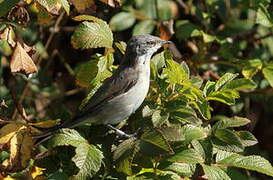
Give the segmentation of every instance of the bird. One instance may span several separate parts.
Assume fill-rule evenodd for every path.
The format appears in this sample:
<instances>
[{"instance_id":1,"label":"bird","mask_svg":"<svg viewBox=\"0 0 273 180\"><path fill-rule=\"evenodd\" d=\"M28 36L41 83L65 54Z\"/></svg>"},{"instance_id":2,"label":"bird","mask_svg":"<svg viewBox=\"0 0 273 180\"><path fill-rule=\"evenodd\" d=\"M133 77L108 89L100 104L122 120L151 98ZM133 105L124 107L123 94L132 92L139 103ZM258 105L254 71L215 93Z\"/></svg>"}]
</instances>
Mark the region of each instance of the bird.
<instances>
[{"instance_id":1,"label":"bird","mask_svg":"<svg viewBox=\"0 0 273 180\"><path fill-rule=\"evenodd\" d=\"M163 45L173 43L170 41L163 40L156 36L145 34L147 35L137 35L132 37L127 43L125 54L119 66L113 74L112 76L104 80L101 86L81 110L73 118L51 128L43 134L38 136L39 141L41 142L49 138L58 130L64 128L73 128L83 123L88 121L94 124L107 126L111 129L115 130L117 134L127 137L132 137L122 131L112 126L125 120L140 107L148 93L150 84L150 62L152 55L158 51Z\"/></svg>"}]
</instances>

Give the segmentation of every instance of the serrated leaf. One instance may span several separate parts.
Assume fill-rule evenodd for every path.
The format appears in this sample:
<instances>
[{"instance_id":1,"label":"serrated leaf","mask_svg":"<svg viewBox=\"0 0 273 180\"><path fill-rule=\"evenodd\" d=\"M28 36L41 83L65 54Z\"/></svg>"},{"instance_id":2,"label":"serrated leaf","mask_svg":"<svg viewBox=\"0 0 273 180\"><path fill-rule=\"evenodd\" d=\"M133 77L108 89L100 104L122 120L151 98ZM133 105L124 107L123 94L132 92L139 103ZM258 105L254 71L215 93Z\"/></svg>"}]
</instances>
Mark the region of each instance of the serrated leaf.
<instances>
[{"instance_id":1,"label":"serrated leaf","mask_svg":"<svg viewBox=\"0 0 273 180\"><path fill-rule=\"evenodd\" d=\"M116 169L118 172L122 172L128 175L130 175L132 174L132 170L131 168L133 159L135 154L138 150L137 146L138 142L134 139L132 138L126 140L119 145L118 146L115 150L113 155L113 159L114 159L116 165Z\"/></svg>"},{"instance_id":2,"label":"serrated leaf","mask_svg":"<svg viewBox=\"0 0 273 180\"><path fill-rule=\"evenodd\" d=\"M185 176L190 177L194 174L196 167L196 165L194 164L181 163L177 162L172 162L171 164L164 168L164 170L172 171L177 173L182 176Z\"/></svg>"},{"instance_id":3,"label":"serrated leaf","mask_svg":"<svg viewBox=\"0 0 273 180\"><path fill-rule=\"evenodd\" d=\"M173 83L182 83L184 81L188 81L189 79L188 75L185 71L183 67L176 62L172 60L166 59L165 63L166 61L167 68L165 68L164 67L162 75L163 74L167 77L168 81L168 82Z\"/></svg>"},{"instance_id":4,"label":"serrated leaf","mask_svg":"<svg viewBox=\"0 0 273 180\"><path fill-rule=\"evenodd\" d=\"M253 80L241 78L242 79L237 79L233 80L225 85L223 88L224 89L229 89L238 90L236 91L241 90L248 90L256 88L257 85Z\"/></svg>"},{"instance_id":5,"label":"serrated leaf","mask_svg":"<svg viewBox=\"0 0 273 180\"><path fill-rule=\"evenodd\" d=\"M101 20L102 21L96 22L87 22L85 21L76 27L74 32L71 38L71 43L73 47L77 49L79 48L84 49L102 47L106 47L110 48L112 47L113 39L113 35L107 23Z\"/></svg>"},{"instance_id":6,"label":"serrated leaf","mask_svg":"<svg viewBox=\"0 0 273 180\"><path fill-rule=\"evenodd\" d=\"M243 76L247 79L251 79L260 69L261 71L261 69L263 65L261 60L259 59L252 59L254 60L249 60L245 63L244 64L244 68L243 66L242 72Z\"/></svg>"},{"instance_id":7,"label":"serrated leaf","mask_svg":"<svg viewBox=\"0 0 273 180\"><path fill-rule=\"evenodd\" d=\"M49 142L51 147L62 146L67 145L65 146L70 145L76 147L78 147L80 144L87 143L87 140L82 137L76 130L63 128L54 134L54 135Z\"/></svg>"},{"instance_id":8,"label":"serrated leaf","mask_svg":"<svg viewBox=\"0 0 273 180\"><path fill-rule=\"evenodd\" d=\"M204 160L200 154L196 151L193 149L188 149L184 150L180 152L179 152L172 156L168 158L167 157L167 161L175 162L190 163L200 163L204 162Z\"/></svg>"},{"instance_id":9,"label":"serrated leaf","mask_svg":"<svg viewBox=\"0 0 273 180\"><path fill-rule=\"evenodd\" d=\"M265 159L262 157L254 155L252 156L244 156L237 154L232 154L232 155L228 157L217 162L219 164L223 164L245 169L252 170L262 173L267 174L265 175L273 176L273 168L269 161Z\"/></svg>"},{"instance_id":10,"label":"serrated leaf","mask_svg":"<svg viewBox=\"0 0 273 180\"><path fill-rule=\"evenodd\" d=\"M222 141L228 143L228 144L232 144L242 147L242 144L239 138L236 134L236 133L231 130L227 129L217 129L215 133L215 136Z\"/></svg>"},{"instance_id":11,"label":"serrated leaf","mask_svg":"<svg viewBox=\"0 0 273 180\"><path fill-rule=\"evenodd\" d=\"M167 121L169 117L169 114L163 115L163 117L160 113L162 112L159 110L157 110L153 112L152 117L151 119L154 126L155 127L159 127Z\"/></svg>"},{"instance_id":12,"label":"serrated leaf","mask_svg":"<svg viewBox=\"0 0 273 180\"><path fill-rule=\"evenodd\" d=\"M205 161L206 163L210 164L212 160L213 151L212 142L208 139L204 139L206 140L193 140L191 143L193 147L202 157Z\"/></svg>"},{"instance_id":13,"label":"serrated leaf","mask_svg":"<svg viewBox=\"0 0 273 180\"><path fill-rule=\"evenodd\" d=\"M182 127L182 131L185 137L185 143L189 143L193 140L203 139L207 136L203 128L192 125L186 125Z\"/></svg>"},{"instance_id":14,"label":"serrated leaf","mask_svg":"<svg viewBox=\"0 0 273 180\"><path fill-rule=\"evenodd\" d=\"M209 165L202 164L203 169L205 173L205 176L210 180L220 180L218 179L225 180L231 180L231 179L221 168L213 166L209 166Z\"/></svg>"},{"instance_id":15,"label":"serrated leaf","mask_svg":"<svg viewBox=\"0 0 273 180\"><path fill-rule=\"evenodd\" d=\"M271 86L272 88L273 86L273 66L268 66L264 68L263 69L262 71L264 76Z\"/></svg>"},{"instance_id":16,"label":"serrated leaf","mask_svg":"<svg viewBox=\"0 0 273 180\"><path fill-rule=\"evenodd\" d=\"M216 127L219 128L223 129L231 127L238 127L243 126L251 122L250 121L250 120L246 118L235 116L231 118L226 117L220 118L222 119L215 124Z\"/></svg>"},{"instance_id":17,"label":"serrated leaf","mask_svg":"<svg viewBox=\"0 0 273 180\"><path fill-rule=\"evenodd\" d=\"M272 27L273 25L273 21L272 17L271 12L269 12L265 6L261 3L259 3L259 7L257 11L256 22L257 23L262 25L266 27Z\"/></svg>"},{"instance_id":18,"label":"serrated leaf","mask_svg":"<svg viewBox=\"0 0 273 180\"><path fill-rule=\"evenodd\" d=\"M185 136L183 135L182 130L180 127L162 127L164 128L160 128L160 130L162 134L166 139L168 141L173 141L171 142L177 141L181 141L185 140Z\"/></svg>"},{"instance_id":19,"label":"serrated leaf","mask_svg":"<svg viewBox=\"0 0 273 180\"><path fill-rule=\"evenodd\" d=\"M112 17L109 23L110 26L113 31L121 31L125 30L129 28L135 23L136 19L133 13L129 12L120 12L118 13Z\"/></svg>"},{"instance_id":20,"label":"serrated leaf","mask_svg":"<svg viewBox=\"0 0 273 180\"><path fill-rule=\"evenodd\" d=\"M151 34L153 31L155 27L155 25L153 21L149 20L145 20L143 21L142 21L136 24L133 29L133 35Z\"/></svg>"},{"instance_id":21,"label":"serrated leaf","mask_svg":"<svg viewBox=\"0 0 273 180\"><path fill-rule=\"evenodd\" d=\"M215 91L217 91L221 89L225 84L231 81L237 77L239 75L237 74L227 73L225 74L216 82L215 87Z\"/></svg>"},{"instance_id":22,"label":"serrated leaf","mask_svg":"<svg viewBox=\"0 0 273 180\"><path fill-rule=\"evenodd\" d=\"M258 143L258 141L253 134L247 131L238 131L236 132L240 139L240 140L245 147L252 146Z\"/></svg>"},{"instance_id":23,"label":"serrated leaf","mask_svg":"<svg viewBox=\"0 0 273 180\"><path fill-rule=\"evenodd\" d=\"M166 152L172 153L173 151L170 145L166 140L162 134L158 131L156 130L152 130L150 131L146 131L141 137L141 143L144 142L145 142L154 146L155 146L160 149L165 151ZM146 150L144 151L148 150L143 148L145 146L142 146L141 150ZM141 145L143 145L142 143Z\"/></svg>"},{"instance_id":24,"label":"serrated leaf","mask_svg":"<svg viewBox=\"0 0 273 180\"><path fill-rule=\"evenodd\" d=\"M85 143L81 143L83 144L79 144L76 148L76 154L72 159L72 161L74 161L76 165L79 169L79 171L76 177L81 177L79 178L86 177L92 177L100 168L102 163L103 155L101 151L97 149L94 145L92 145Z\"/></svg>"}]
</instances>

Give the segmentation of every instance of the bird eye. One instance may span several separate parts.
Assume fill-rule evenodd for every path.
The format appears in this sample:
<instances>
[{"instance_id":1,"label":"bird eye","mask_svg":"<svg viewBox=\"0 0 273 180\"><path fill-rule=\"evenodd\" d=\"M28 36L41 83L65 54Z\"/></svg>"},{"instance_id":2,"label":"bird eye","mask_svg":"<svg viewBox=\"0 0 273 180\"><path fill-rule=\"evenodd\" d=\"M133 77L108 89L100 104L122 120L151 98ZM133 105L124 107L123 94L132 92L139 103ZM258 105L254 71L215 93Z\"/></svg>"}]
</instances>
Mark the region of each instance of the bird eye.
<instances>
[{"instance_id":1,"label":"bird eye","mask_svg":"<svg viewBox=\"0 0 273 180\"><path fill-rule=\"evenodd\" d=\"M155 45L156 43L152 41L148 41L147 44L148 45Z\"/></svg>"}]
</instances>

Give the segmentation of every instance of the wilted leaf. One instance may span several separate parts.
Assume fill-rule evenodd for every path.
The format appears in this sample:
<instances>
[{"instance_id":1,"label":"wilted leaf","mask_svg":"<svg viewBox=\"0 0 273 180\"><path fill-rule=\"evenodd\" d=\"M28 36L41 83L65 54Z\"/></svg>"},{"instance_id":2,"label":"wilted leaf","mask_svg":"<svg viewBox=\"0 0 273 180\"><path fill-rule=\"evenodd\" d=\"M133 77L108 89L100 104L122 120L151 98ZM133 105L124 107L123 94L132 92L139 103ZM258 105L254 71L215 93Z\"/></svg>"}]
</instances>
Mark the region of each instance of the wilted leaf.
<instances>
[{"instance_id":1,"label":"wilted leaf","mask_svg":"<svg viewBox=\"0 0 273 180\"><path fill-rule=\"evenodd\" d=\"M15 165L19 164L20 150L21 145L22 145L23 138L23 134L20 130L19 132L15 132L17 133L11 138L10 143L10 156L8 165L8 169L12 169Z\"/></svg>"},{"instance_id":2,"label":"wilted leaf","mask_svg":"<svg viewBox=\"0 0 273 180\"><path fill-rule=\"evenodd\" d=\"M0 144L4 144L8 143L15 134L20 131L20 130L25 128L26 127L22 125L24 124L15 123L11 123L6 125L0 129Z\"/></svg>"},{"instance_id":3,"label":"wilted leaf","mask_svg":"<svg viewBox=\"0 0 273 180\"><path fill-rule=\"evenodd\" d=\"M80 12L86 10L88 8L89 8L95 4L94 0L69 0L75 7L77 10L78 11Z\"/></svg>"},{"instance_id":4,"label":"wilted leaf","mask_svg":"<svg viewBox=\"0 0 273 180\"><path fill-rule=\"evenodd\" d=\"M113 16L109 23L110 26L113 31L121 31L125 30L129 28L135 23L136 19L134 15L130 12L120 12Z\"/></svg>"},{"instance_id":5,"label":"wilted leaf","mask_svg":"<svg viewBox=\"0 0 273 180\"><path fill-rule=\"evenodd\" d=\"M107 23L101 20L102 21L90 22L83 22L79 25L76 28L71 38L71 43L73 47L77 49L80 48L84 49L102 47L106 47L110 48L112 47L113 39L113 35Z\"/></svg>"},{"instance_id":6,"label":"wilted leaf","mask_svg":"<svg viewBox=\"0 0 273 180\"><path fill-rule=\"evenodd\" d=\"M211 166L203 164L202 165L203 169L205 173L205 176L210 180L220 180L218 179L225 180L231 180L231 179L220 167L212 166L211 164Z\"/></svg>"},{"instance_id":7,"label":"wilted leaf","mask_svg":"<svg viewBox=\"0 0 273 180\"><path fill-rule=\"evenodd\" d=\"M17 42L17 44L14 52L13 53L10 64L11 72L18 73L28 74L35 73L37 72L37 68L30 56L28 55L26 51L22 46L20 42Z\"/></svg>"},{"instance_id":8,"label":"wilted leaf","mask_svg":"<svg viewBox=\"0 0 273 180\"><path fill-rule=\"evenodd\" d=\"M3 31L3 32L0 33L0 39L2 40L6 40L9 44L11 47L15 47L16 46L15 37L15 33L12 27L11 26L7 26Z\"/></svg>"}]
</instances>

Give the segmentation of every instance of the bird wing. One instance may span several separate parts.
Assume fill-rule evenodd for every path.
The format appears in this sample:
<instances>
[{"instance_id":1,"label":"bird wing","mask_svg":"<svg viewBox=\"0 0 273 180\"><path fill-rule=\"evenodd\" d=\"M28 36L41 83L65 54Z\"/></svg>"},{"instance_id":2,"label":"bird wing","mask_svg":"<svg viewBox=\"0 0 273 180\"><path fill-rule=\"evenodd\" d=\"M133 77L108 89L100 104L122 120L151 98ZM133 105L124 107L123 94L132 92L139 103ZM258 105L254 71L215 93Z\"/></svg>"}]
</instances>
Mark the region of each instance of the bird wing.
<instances>
[{"instance_id":1,"label":"bird wing","mask_svg":"<svg viewBox=\"0 0 273 180\"><path fill-rule=\"evenodd\" d=\"M86 115L84 114L89 114L93 112L103 105L103 104L107 102L115 97L125 93L135 85L138 79L138 75L139 73L135 71L133 67L121 68L120 66L112 76L104 81L103 84L96 92L91 98L77 115L76 117L80 117Z\"/></svg>"}]
</instances>

